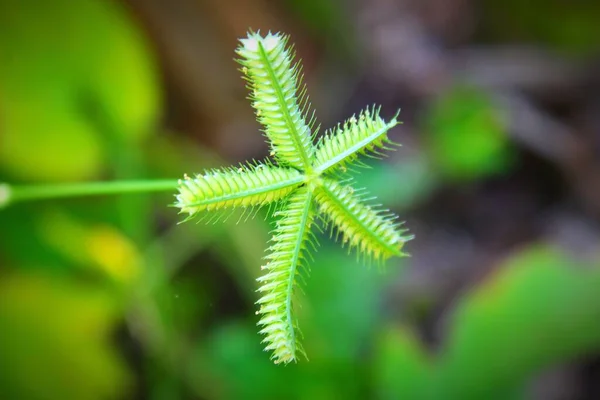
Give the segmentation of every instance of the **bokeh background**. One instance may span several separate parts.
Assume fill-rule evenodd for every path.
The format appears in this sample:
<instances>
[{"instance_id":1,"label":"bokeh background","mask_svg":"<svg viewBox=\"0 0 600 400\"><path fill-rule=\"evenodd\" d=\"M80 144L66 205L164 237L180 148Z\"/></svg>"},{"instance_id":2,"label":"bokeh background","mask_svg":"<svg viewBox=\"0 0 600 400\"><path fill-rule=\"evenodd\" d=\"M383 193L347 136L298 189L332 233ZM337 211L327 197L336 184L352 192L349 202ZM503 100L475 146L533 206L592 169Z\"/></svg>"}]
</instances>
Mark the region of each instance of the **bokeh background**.
<instances>
[{"instance_id":1,"label":"bokeh background","mask_svg":"<svg viewBox=\"0 0 600 400\"><path fill-rule=\"evenodd\" d=\"M599 399L600 391L600 2L589 0L246 0L1 0L0 5L0 181L20 184L173 177L269 155L233 58L237 41L249 28L290 33L304 65L306 83L323 129L377 103L388 118L400 107L402 124L389 135L404 146L355 178L401 217L416 238L406 246L411 258L390 260L385 273L363 266L330 238L322 236L298 312L310 361L275 367L262 350L255 322L256 281L271 227L269 218L212 225L180 224L171 193L87 198L15 204L0 211L0 399Z\"/></svg>"}]
</instances>

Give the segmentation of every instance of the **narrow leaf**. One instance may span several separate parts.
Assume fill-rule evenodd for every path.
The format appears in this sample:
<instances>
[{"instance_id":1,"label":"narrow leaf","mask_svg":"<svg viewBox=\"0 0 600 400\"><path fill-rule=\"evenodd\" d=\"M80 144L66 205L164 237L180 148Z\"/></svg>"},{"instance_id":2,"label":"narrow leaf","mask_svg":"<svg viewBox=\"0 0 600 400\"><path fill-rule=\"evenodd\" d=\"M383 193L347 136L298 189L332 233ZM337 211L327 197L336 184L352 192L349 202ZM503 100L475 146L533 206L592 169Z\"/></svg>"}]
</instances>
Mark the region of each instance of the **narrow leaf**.
<instances>
[{"instance_id":1,"label":"narrow leaf","mask_svg":"<svg viewBox=\"0 0 600 400\"><path fill-rule=\"evenodd\" d=\"M382 155L376 150L384 147L386 143L390 143L387 137L388 130L398 124L396 116L386 123L380 116L378 109L367 109L360 113L358 118L352 117L344 123L330 130L320 139L315 155L315 161L313 165L316 172L320 173L343 167L356 161L359 155L366 154L376 157Z\"/></svg>"},{"instance_id":2,"label":"narrow leaf","mask_svg":"<svg viewBox=\"0 0 600 400\"><path fill-rule=\"evenodd\" d=\"M408 326L386 326L381 331L376 339L374 352L373 377L378 399L411 399L418 400L431 398L430 394L434 367L433 361L419 338Z\"/></svg>"},{"instance_id":3,"label":"narrow leaf","mask_svg":"<svg viewBox=\"0 0 600 400\"><path fill-rule=\"evenodd\" d=\"M237 168L226 168L209 171L194 178L186 177L179 183L179 192L175 206L180 208L182 213L188 213L190 217L202 211L220 210L225 208L262 206L281 199L289 194L302 183L303 178L297 170L277 167L270 165L259 165L257 166L241 166Z\"/></svg>"},{"instance_id":4,"label":"narrow leaf","mask_svg":"<svg viewBox=\"0 0 600 400\"><path fill-rule=\"evenodd\" d=\"M375 260L384 260L392 256L400 256L404 255L401 251L404 244L410 237L401 235L405 231L398 229L399 224L395 222L397 217L385 210L378 210L362 203L360 195L356 195L354 189L349 186L342 185L331 179L323 179L321 185L317 188L316 200L322 212L327 220L334 225L343 236L343 244L348 243L351 248L356 248L361 253Z\"/></svg>"},{"instance_id":5,"label":"narrow leaf","mask_svg":"<svg viewBox=\"0 0 600 400\"><path fill-rule=\"evenodd\" d=\"M600 297L597 292L600 285L600 269L598 265L575 261L565 254L549 246L537 245L517 253L501 266L479 286L460 301L454 314L446 343L441 349L436 389L439 398L462 399L507 399L506 393L513 393L524 385L528 379L544 368L576 359L587 354L596 354L600 349Z\"/></svg>"},{"instance_id":6,"label":"narrow leaf","mask_svg":"<svg viewBox=\"0 0 600 400\"><path fill-rule=\"evenodd\" d=\"M314 155L314 148L311 138L311 130L304 117L307 106L307 98L304 87L298 93L298 87L301 83L300 68L297 64L292 66L293 55L290 50L286 48L288 38L280 34L269 34L263 37L258 33L250 33L247 38L241 40L241 44L236 51L242 58L238 61L243 66L242 70L249 83L251 94L252 105L256 110L258 120L263 126L272 148L272 153L280 164L308 170L311 168L311 161Z\"/></svg>"},{"instance_id":7,"label":"narrow leaf","mask_svg":"<svg viewBox=\"0 0 600 400\"><path fill-rule=\"evenodd\" d=\"M272 358L275 363L288 363L296 360L298 353L304 353L299 342L299 333L292 303L297 278L300 277L300 269L303 265L307 255L306 244L310 239L310 230L314 217L312 206L312 195L305 187L301 187L291 196L286 208L277 213L281 216L273 233L272 244L266 257L267 265L262 267L267 273L258 279L262 286L258 290L263 296L256 302L261 306L257 313L262 316L258 323L262 328L260 332L266 336L262 342L266 343L265 351L273 351Z\"/></svg>"}]
</instances>

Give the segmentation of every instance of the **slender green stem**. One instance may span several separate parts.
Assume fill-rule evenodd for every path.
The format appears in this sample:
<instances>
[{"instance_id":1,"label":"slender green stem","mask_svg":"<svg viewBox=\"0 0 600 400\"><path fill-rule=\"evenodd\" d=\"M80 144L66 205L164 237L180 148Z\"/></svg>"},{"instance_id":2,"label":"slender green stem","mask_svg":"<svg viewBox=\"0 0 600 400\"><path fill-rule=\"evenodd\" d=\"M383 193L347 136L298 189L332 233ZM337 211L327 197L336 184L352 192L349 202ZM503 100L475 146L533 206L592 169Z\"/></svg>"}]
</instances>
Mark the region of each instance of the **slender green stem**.
<instances>
[{"instance_id":1,"label":"slender green stem","mask_svg":"<svg viewBox=\"0 0 600 400\"><path fill-rule=\"evenodd\" d=\"M0 184L0 208L19 202L25 201L49 199L101 195L110 195L153 192L168 191L175 191L179 182L175 180L140 180L138 181L115 181L61 184L17 185L11 185L6 183Z\"/></svg>"}]
</instances>

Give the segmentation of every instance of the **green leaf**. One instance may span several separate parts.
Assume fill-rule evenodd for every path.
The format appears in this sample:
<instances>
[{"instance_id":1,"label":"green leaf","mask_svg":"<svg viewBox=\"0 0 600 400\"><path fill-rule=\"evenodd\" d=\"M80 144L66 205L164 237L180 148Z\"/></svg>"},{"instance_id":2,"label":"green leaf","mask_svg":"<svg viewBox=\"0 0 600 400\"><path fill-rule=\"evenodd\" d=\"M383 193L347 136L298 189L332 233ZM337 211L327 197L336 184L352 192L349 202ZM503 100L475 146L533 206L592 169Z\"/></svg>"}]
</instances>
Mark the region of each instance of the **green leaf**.
<instances>
[{"instance_id":1,"label":"green leaf","mask_svg":"<svg viewBox=\"0 0 600 400\"><path fill-rule=\"evenodd\" d=\"M59 0L50 2L38 1L32 2L4 1L0 5L0 167L13 177L30 180L77 180L96 176L101 172L106 158L106 143L111 137L137 142L151 132L159 109L159 95L153 61L138 28L132 23L120 3L112 1L80 1Z\"/></svg>"},{"instance_id":2,"label":"green leaf","mask_svg":"<svg viewBox=\"0 0 600 400\"><path fill-rule=\"evenodd\" d=\"M390 205L397 210L405 210L424 201L438 185L437 178L431 170L425 156L421 154L405 157L393 163L383 162L374 163L371 168L363 170L353 178L356 186L365 187L378 194L377 198L384 204Z\"/></svg>"},{"instance_id":3,"label":"green leaf","mask_svg":"<svg viewBox=\"0 0 600 400\"><path fill-rule=\"evenodd\" d=\"M594 351L600 350L600 297L597 292L600 285L600 271L598 267L588 268L573 262L557 251L542 247L534 248L517 255L474 291L462 300L456 313L447 343L440 357L438 389L440 398L481 399L505 398L504 393L513 393L535 372L544 367Z\"/></svg>"},{"instance_id":4,"label":"green leaf","mask_svg":"<svg viewBox=\"0 0 600 400\"><path fill-rule=\"evenodd\" d=\"M310 362L287 365L284 369L269 363L261 350L250 322L242 325L241 320L234 324L226 323L211 333L209 340L201 344L202 348L190 369L194 382L198 384L199 395L203 398L321 399L341 398L346 399L365 398L364 393L369 381L369 373L372 364L368 363L364 353L371 347L373 333L380 323L380 302L386 278L383 274L376 274L336 249L332 243L323 243L311 264L311 282L306 287L306 295L298 314L304 332L303 345L310 355Z\"/></svg>"},{"instance_id":5,"label":"green leaf","mask_svg":"<svg viewBox=\"0 0 600 400\"><path fill-rule=\"evenodd\" d=\"M373 335L381 321L381 303L389 275L374 273L362 263L338 250L332 242L324 242L311 265L311 284L306 287L306 301L303 305L300 318L306 338L306 347L311 356L306 368L311 368L309 364L324 364L327 368L342 369L348 364L352 370L361 373L353 368L356 359L364 356L364 352L372 344Z\"/></svg>"},{"instance_id":6,"label":"green leaf","mask_svg":"<svg viewBox=\"0 0 600 400\"><path fill-rule=\"evenodd\" d=\"M239 322L229 322L217 328L204 343L199 343L200 348L196 352L190 371L194 383L198 382L197 392L201 398L224 399L296 399L300 397L297 393L298 383L306 382L306 380L298 382L298 369L301 365L291 365L286 368L279 368L271 362L264 355L257 340L255 328L252 324L243 324Z\"/></svg>"},{"instance_id":7,"label":"green leaf","mask_svg":"<svg viewBox=\"0 0 600 400\"><path fill-rule=\"evenodd\" d=\"M473 180L487 176L502 173L511 165L511 149L505 131L506 127L500 113L485 93L473 88L457 86L441 96L433 105L426 118L428 135L427 140L430 154L441 175L452 180Z\"/></svg>"},{"instance_id":8,"label":"green leaf","mask_svg":"<svg viewBox=\"0 0 600 400\"><path fill-rule=\"evenodd\" d=\"M406 399L417 400L429 398L432 384L432 367L430 357L426 353L418 337L417 337L405 327L385 328L380 334L376 343L375 356L373 368L373 378L379 399Z\"/></svg>"},{"instance_id":9,"label":"green leaf","mask_svg":"<svg viewBox=\"0 0 600 400\"><path fill-rule=\"evenodd\" d=\"M123 395L129 383L129 375L110 341L111 336L119 317L119 307L110 293L97 287L83 286L42 275L14 273L2 276L0 284L0 352L2 359L0 366L0 398L42 400L52 398L71 400L84 400L117 398Z\"/></svg>"}]
</instances>

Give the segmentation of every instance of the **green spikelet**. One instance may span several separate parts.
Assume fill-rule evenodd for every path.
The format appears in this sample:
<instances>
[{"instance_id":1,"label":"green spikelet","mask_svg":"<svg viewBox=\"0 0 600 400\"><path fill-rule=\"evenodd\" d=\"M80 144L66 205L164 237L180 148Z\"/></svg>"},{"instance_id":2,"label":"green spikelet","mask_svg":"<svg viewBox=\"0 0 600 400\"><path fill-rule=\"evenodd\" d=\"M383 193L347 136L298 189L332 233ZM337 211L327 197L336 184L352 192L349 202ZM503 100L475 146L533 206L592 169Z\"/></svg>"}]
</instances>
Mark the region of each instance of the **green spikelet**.
<instances>
[{"instance_id":1,"label":"green spikelet","mask_svg":"<svg viewBox=\"0 0 600 400\"><path fill-rule=\"evenodd\" d=\"M226 208L262 206L280 200L289 194L303 182L303 177L296 169L274 167L270 165L260 165L258 166L241 166L237 168L226 168L209 171L192 179L187 177L180 181L179 192L175 206L180 208L182 213L186 213L192 216L202 211L212 211Z\"/></svg>"},{"instance_id":2,"label":"green spikelet","mask_svg":"<svg viewBox=\"0 0 600 400\"><path fill-rule=\"evenodd\" d=\"M278 166L269 161L263 164L211 170L192 179L187 177L180 182L176 205L189 218L199 215L219 215L218 211L239 207L252 209L269 204L275 204L277 221L265 258L264 275L258 278L260 298L257 302L260 332L264 337L265 350L270 352L275 363L290 363L305 353L299 341L300 333L296 319L293 303L297 282L308 273L307 263L308 247L315 248L315 239L310 230L318 215L342 235L344 243L366 259L382 261L392 256L403 256L402 247L410 237L404 236L393 214L364 204L364 195L355 193L351 187L340 183L340 179L347 166L359 165L359 156L379 157L390 143L387 132L398 123L395 116L388 123L380 117L378 108L368 109L325 134L316 148L312 142L311 123L306 121L307 96L301 87L300 67L293 63L291 50L286 48L288 39L285 35L270 33L263 37L258 33L249 33L237 49L242 69L251 91L250 99L271 147L271 153Z\"/></svg>"},{"instance_id":3,"label":"green spikelet","mask_svg":"<svg viewBox=\"0 0 600 400\"><path fill-rule=\"evenodd\" d=\"M377 151L378 148L385 148L384 145L389 142L386 133L398 123L395 116L387 123L380 117L378 109L373 108L372 110L367 109L360 113L358 118L353 116L342 125L338 125L335 129L328 131L320 140L315 154L314 169L318 172L324 172L338 168L343 168L348 164L355 162L360 154L380 155Z\"/></svg>"},{"instance_id":4,"label":"green spikelet","mask_svg":"<svg viewBox=\"0 0 600 400\"><path fill-rule=\"evenodd\" d=\"M398 225L395 221L396 217L387 210L377 210L362 203L360 196L356 196L352 187L339 184L333 180L325 178L316 192L316 199L325 218L333 224L343 236L343 243L348 243L351 248L356 248L359 253L377 261L386 259L392 256L401 256L404 243L411 238L402 236L402 231L398 230Z\"/></svg>"},{"instance_id":5,"label":"green spikelet","mask_svg":"<svg viewBox=\"0 0 600 400\"><path fill-rule=\"evenodd\" d=\"M298 95L298 86L301 80L301 74L299 65L292 65L292 54L286 47L288 38L278 34L269 34L263 38L259 33L250 33L247 38L241 40L241 44L236 51L242 57L239 61L248 82L253 106L256 110L258 121L264 126L264 131L270 142L273 154L280 164L288 165L305 170L310 169L314 151L310 128L303 115L304 110L307 106L307 98L304 87Z\"/></svg>"},{"instance_id":6,"label":"green spikelet","mask_svg":"<svg viewBox=\"0 0 600 400\"><path fill-rule=\"evenodd\" d=\"M275 363L288 363L295 360L298 352L303 353L299 340L299 332L293 312L293 296L297 278L301 272L302 265L305 260L306 244L313 220L312 199L311 193L305 187L298 190L292 195L286 208L278 213L280 217L273 235L272 244L266 257L267 263L265 267L266 273L257 280L262 284L258 291L263 295L257 302L260 306L258 313L262 315L258 324L262 327L260 333L265 335L264 342L266 351L272 351L272 358Z\"/></svg>"}]
</instances>

